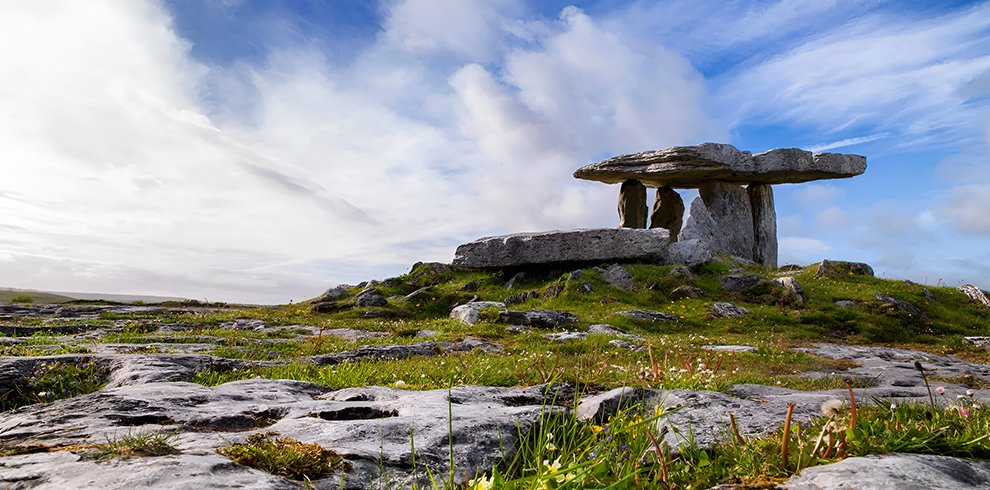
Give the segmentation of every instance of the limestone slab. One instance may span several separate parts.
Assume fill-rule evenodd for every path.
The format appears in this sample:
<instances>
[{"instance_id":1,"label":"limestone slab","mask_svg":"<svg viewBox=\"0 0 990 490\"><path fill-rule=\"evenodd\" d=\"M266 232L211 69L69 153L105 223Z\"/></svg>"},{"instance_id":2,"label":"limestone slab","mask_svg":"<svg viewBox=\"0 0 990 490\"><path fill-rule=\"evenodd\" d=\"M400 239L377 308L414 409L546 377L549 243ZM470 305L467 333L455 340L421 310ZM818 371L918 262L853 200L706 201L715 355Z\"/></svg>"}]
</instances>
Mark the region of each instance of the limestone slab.
<instances>
[{"instance_id":1,"label":"limestone slab","mask_svg":"<svg viewBox=\"0 0 990 490\"><path fill-rule=\"evenodd\" d=\"M456 266L476 268L494 268L561 263L598 262L621 260L662 261L667 257L669 242L669 232L663 229L600 228L513 234L484 238L458 246L452 264Z\"/></svg>"},{"instance_id":2,"label":"limestone slab","mask_svg":"<svg viewBox=\"0 0 990 490\"><path fill-rule=\"evenodd\" d=\"M849 154L813 153L798 149L777 149L755 155L726 144L707 143L695 146L682 146L618 156L579 168L574 174L576 178L611 183L620 183L632 178L651 186L667 186L681 188L695 188L708 181L715 180L747 184L752 183L772 184L797 183L826 179L847 178L862 174L866 168L866 159L862 156Z\"/></svg>"}]
</instances>

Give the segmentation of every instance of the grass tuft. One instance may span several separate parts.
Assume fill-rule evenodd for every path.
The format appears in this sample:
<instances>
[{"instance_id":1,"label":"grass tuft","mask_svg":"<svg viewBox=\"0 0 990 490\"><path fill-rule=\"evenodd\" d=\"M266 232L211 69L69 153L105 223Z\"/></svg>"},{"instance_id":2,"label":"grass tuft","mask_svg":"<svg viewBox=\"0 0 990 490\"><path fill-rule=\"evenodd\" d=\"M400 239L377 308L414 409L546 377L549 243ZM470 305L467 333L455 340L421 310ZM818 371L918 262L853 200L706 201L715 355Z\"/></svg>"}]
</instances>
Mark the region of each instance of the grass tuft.
<instances>
[{"instance_id":1,"label":"grass tuft","mask_svg":"<svg viewBox=\"0 0 990 490\"><path fill-rule=\"evenodd\" d=\"M336 470L346 470L350 465L335 451L326 449L315 443L303 443L290 437L278 437L278 432L263 432L248 435L245 443L235 443L219 448L217 452L240 464L263 470L273 474L300 481L318 479Z\"/></svg>"}]
</instances>

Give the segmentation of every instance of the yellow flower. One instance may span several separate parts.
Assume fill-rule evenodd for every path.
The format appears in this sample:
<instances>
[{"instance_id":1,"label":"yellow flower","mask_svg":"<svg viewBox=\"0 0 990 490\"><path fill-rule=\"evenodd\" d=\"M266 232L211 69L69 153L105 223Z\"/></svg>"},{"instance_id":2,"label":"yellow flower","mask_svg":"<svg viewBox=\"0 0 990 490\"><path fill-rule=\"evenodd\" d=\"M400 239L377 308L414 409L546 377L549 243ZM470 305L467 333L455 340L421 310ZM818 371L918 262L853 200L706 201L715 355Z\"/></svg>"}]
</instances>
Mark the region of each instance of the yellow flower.
<instances>
[{"instance_id":1,"label":"yellow flower","mask_svg":"<svg viewBox=\"0 0 990 490\"><path fill-rule=\"evenodd\" d=\"M560 461L560 457L557 457L552 464L548 460L544 460L543 463L548 469L551 474L553 474L559 471L561 465Z\"/></svg>"},{"instance_id":2,"label":"yellow flower","mask_svg":"<svg viewBox=\"0 0 990 490\"><path fill-rule=\"evenodd\" d=\"M494 475L486 478L483 474L468 483L468 489L473 490L490 490L493 486L493 479Z\"/></svg>"},{"instance_id":3,"label":"yellow flower","mask_svg":"<svg viewBox=\"0 0 990 490\"><path fill-rule=\"evenodd\" d=\"M602 426L597 425L594 425L590 426L590 430L594 433L592 434L596 434L600 432L604 429Z\"/></svg>"}]
</instances>

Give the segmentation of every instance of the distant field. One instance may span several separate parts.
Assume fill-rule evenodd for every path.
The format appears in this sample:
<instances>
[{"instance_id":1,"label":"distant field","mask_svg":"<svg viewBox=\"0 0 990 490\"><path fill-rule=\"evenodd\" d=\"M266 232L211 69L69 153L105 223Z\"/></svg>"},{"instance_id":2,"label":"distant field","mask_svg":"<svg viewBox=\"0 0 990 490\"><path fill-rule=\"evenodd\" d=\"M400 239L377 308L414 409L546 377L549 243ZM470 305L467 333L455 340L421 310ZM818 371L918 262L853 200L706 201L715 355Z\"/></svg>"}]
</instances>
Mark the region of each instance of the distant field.
<instances>
[{"instance_id":1,"label":"distant field","mask_svg":"<svg viewBox=\"0 0 990 490\"><path fill-rule=\"evenodd\" d=\"M33 299L33 304L50 304L63 303L75 300L75 298L52 293L17 290L0 290L0 303L10 303L13 299L18 298L29 297Z\"/></svg>"},{"instance_id":2,"label":"distant field","mask_svg":"<svg viewBox=\"0 0 990 490\"><path fill-rule=\"evenodd\" d=\"M185 298L140 295L90 293L58 292L51 292L0 288L0 303L10 303L14 298L23 297L30 297L34 299L33 304L52 304L63 303L78 300L94 300L111 301L125 303L141 302L148 303L157 303L167 301L183 301Z\"/></svg>"}]
</instances>

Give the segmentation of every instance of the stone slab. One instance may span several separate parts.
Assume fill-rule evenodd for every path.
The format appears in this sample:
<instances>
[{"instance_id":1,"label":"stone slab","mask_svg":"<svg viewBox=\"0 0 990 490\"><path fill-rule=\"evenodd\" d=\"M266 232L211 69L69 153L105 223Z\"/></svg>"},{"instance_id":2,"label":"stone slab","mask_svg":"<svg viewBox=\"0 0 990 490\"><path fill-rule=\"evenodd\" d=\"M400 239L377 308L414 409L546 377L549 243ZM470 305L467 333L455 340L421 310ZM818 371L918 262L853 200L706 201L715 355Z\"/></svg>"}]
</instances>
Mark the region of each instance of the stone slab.
<instances>
[{"instance_id":1,"label":"stone slab","mask_svg":"<svg viewBox=\"0 0 990 490\"><path fill-rule=\"evenodd\" d=\"M707 143L695 146L682 146L618 156L579 168L574 174L575 178L598 181L613 184L635 179L645 184L658 187L695 188L708 181L716 180L748 184L753 183L771 184L798 183L824 179L847 178L862 174L866 168L866 158L860 155L823 153L817 154L794 148L772 150L755 155L726 144Z\"/></svg>"},{"instance_id":2,"label":"stone slab","mask_svg":"<svg viewBox=\"0 0 990 490\"><path fill-rule=\"evenodd\" d=\"M472 242L460 245L457 249L452 264L456 266L476 268L496 268L563 263L599 262L620 260L663 261L668 256L669 232L664 229L605 228L601 229L583 229L514 234L483 238Z\"/></svg>"}]
</instances>

